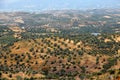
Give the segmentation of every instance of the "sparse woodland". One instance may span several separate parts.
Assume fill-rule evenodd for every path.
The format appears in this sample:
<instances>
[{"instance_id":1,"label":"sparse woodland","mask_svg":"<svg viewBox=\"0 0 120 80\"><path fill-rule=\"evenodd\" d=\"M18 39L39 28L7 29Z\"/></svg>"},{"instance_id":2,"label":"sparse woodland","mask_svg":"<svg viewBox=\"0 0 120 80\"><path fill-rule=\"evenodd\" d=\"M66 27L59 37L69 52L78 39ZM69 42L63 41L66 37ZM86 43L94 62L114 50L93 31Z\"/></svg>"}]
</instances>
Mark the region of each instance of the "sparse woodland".
<instances>
[{"instance_id":1,"label":"sparse woodland","mask_svg":"<svg viewBox=\"0 0 120 80\"><path fill-rule=\"evenodd\" d=\"M104 21L104 20L108 21L103 26L98 24L90 23L89 20L91 20L97 23L96 19L98 15L95 15L89 18L85 19L89 22L83 22L87 24L86 25L85 27L81 27L76 29L76 26L82 24L81 20L77 20L70 22L69 23L69 19L61 17L56 17L51 14L36 14L20 13L16 15L25 14L22 16L24 16L26 23L24 24L18 24L17 26L13 26L9 27L9 25L5 26L1 25L0 28L0 80L48 80L52 79L59 80L78 80L76 79L83 80L119 80L120 78L120 33L115 31L119 29L119 28L117 24L116 25L112 23L108 24L110 22L115 21L111 19L108 20L101 18L101 15L99 15L99 19ZM34 15L32 16L36 19L41 21L39 22L41 23L31 22L31 17L26 18L24 15ZM46 17L49 17L51 22L50 23L48 19L46 22L48 21L50 25L55 27L50 27L43 24L46 24L44 20L39 20L42 18L41 17L46 19ZM65 23L72 25L68 27L68 30L65 25ZM29 25L34 25L37 27L29 27ZM115 17L116 22L119 19ZM110 26L116 26L113 28L114 27L107 28ZM70 15L74 17L72 12ZM20 26L28 26L24 28ZM58 23L58 20L60 24L56 24ZM40 27L36 26L40 25ZM67 16L67 13L63 13L66 14Z\"/></svg>"}]
</instances>

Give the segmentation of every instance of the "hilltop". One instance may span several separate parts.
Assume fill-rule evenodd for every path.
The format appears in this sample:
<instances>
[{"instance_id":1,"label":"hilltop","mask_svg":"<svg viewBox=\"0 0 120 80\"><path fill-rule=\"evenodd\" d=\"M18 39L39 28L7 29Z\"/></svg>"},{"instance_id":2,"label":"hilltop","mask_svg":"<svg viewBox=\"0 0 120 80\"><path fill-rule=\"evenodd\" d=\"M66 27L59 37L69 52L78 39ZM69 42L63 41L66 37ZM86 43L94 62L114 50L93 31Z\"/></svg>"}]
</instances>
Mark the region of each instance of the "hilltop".
<instances>
[{"instance_id":1,"label":"hilltop","mask_svg":"<svg viewBox=\"0 0 120 80\"><path fill-rule=\"evenodd\" d=\"M0 58L2 74L2 78L6 78L11 79L11 78L16 79L19 75L22 78L26 77L27 78L33 77L34 78L59 78L60 80L60 77L63 78L66 76L66 78L82 77L82 75L83 75L90 79L91 78L99 76L99 78L103 79L103 77L107 77L106 75L110 76L111 75L115 76L111 71L116 73L116 76L119 76L120 70L119 72L120 67L119 62L120 64L120 49L119 45L118 36L116 35L115 37L117 38L113 38L111 37L115 35L109 35L109 37L108 38L101 36L95 36L91 35L88 39L87 34L84 39L79 39L77 40L79 41L75 42L76 39L81 37L82 38L81 36L76 36L73 41L73 39L57 37L51 37L32 39L24 39L16 42L12 45L5 48L5 51L3 47L3 49L0 55L1 58ZM23 75L25 76L21 76L21 74ZM10 77L8 76L13 75ZM114 42L114 46L113 44Z\"/></svg>"}]
</instances>

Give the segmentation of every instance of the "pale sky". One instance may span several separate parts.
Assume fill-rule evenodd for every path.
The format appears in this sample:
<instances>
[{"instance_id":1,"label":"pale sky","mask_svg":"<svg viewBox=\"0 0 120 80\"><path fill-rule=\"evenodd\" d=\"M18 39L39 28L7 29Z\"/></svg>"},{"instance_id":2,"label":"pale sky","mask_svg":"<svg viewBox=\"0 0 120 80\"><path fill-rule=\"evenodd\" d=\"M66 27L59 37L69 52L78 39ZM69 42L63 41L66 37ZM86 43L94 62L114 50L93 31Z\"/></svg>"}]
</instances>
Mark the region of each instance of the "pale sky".
<instances>
[{"instance_id":1,"label":"pale sky","mask_svg":"<svg viewBox=\"0 0 120 80\"><path fill-rule=\"evenodd\" d=\"M64 9L85 9L100 8L119 8L120 6L120 0L0 0L0 9L3 10L11 10L11 9L15 10L19 9L28 10L35 10L33 9L45 10L56 9L58 10L61 9L59 10Z\"/></svg>"}]
</instances>

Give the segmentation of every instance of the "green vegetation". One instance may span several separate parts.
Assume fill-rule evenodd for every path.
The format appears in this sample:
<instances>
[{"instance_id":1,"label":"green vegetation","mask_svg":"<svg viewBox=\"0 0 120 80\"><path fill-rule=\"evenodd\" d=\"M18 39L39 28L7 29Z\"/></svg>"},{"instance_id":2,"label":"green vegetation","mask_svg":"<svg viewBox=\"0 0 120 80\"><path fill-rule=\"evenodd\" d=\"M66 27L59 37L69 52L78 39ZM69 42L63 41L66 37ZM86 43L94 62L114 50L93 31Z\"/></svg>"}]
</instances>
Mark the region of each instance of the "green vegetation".
<instances>
[{"instance_id":1,"label":"green vegetation","mask_svg":"<svg viewBox=\"0 0 120 80\"><path fill-rule=\"evenodd\" d=\"M91 13L87 12L81 13L83 12L75 12L75 14L73 10L73 12L64 12L60 15L59 16L52 13L41 13L37 14L31 13L18 13L16 14L21 16L24 22L25 23L16 23L16 25L13 25L12 19L8 23L6 19L6 24L1 23L0 30L0 79L3 80L11 79L24 80L42 80L47 79L68 80L74 80L79 79L83 80L85 79L92 80L96 79L97 80L110 80L109 78L119 79L120 73L120 41L119 24L116 23L120 21L120 19L118 19L114 13L109 13L109 14L112 18L108 19L104 17L106 14ZM7 12L6 15L12 18ZM13 14L14 18L15 17L17 16Z\"/></svg>"}]
</instances>

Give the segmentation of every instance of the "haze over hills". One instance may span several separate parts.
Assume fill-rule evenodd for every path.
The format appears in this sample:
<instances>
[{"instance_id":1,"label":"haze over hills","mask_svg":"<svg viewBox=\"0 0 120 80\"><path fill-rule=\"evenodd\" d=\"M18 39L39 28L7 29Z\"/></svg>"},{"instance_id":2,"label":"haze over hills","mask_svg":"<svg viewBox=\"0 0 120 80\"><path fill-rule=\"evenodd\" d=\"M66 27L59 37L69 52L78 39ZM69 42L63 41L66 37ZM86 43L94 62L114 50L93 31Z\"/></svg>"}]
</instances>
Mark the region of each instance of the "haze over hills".
<instances>
[{"instance_id":1,"label":"haze over hills","mask_svg":"<svg viewBox=\"0 0 120 80\"><path fill-rule=\"evenodd\" d=\"M83 9L81 10L90 9L94 9L109 8L119 8L120 6L120 0L1 0L0 3L0 10L3 11L36 11L40 10L38 11L45 10L63 10L68 9L79 10Z\"/></svg>"}]
</instances>

